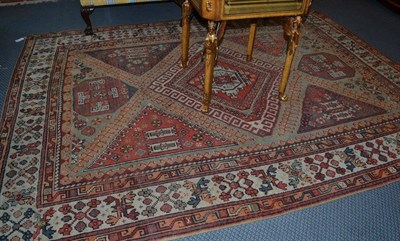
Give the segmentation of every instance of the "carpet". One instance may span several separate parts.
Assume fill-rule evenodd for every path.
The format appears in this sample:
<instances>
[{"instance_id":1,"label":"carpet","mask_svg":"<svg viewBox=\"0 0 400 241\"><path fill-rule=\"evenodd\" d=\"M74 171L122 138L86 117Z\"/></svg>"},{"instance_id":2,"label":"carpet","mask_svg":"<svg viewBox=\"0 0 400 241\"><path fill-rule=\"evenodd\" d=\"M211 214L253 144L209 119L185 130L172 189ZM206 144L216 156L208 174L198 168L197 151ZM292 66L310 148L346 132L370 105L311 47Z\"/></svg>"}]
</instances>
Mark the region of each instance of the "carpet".
<instances>
[{"instance_id":1,"label":"carpet","mask_svg":"<svg viewBox=\"0 0 400 241\"><path fill-rule=\"evenodd\" d=\"M214 93L209 114L200 114L203 72L202 51L205 27L195 21L192 26L189 66L185 69L179 69L181 30L177 21L160 23L98 28L95 36L83 36L81 30L46 34L28 37L14 72L3 113L0 134L1 171L0 240L151 240L170 239L208 230L283 214L397 181L400 175L400 65L383 56L346 30L321 14L314 12L307 19L287 89L290 101L282 103L277 100L279 79L283 67L285 46L280 20L260 21L253 60L246 63L247 28L241 23L230 25L220 48L213 89Z\"/></svg>"}]
</instances>

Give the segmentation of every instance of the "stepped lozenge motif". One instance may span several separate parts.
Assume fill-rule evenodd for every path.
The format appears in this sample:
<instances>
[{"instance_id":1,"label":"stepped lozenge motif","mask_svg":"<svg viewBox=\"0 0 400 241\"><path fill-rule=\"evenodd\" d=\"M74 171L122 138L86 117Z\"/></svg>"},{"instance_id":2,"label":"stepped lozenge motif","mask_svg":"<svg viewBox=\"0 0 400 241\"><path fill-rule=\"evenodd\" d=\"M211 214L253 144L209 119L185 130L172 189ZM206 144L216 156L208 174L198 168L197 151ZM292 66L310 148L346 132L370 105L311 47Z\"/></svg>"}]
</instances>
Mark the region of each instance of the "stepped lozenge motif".
<instances>
[{"instance_id":1,"label":"stepped lozenge motif","mask_svg":"<svg viewBox=\"0 0 400 241\"><path fill-rule=\"evenodd\" d=\"M285 42L279 20L260 21L252 61L245 61L248 24L239 22L229 26L220 48L214 75L213 94L209 114L200 113L204 72L202 57L205 28L193 20L188 68L180 69L180 30L179 21L104 28L96 32L96 36L83 36L81 32L72 31L32 36L28 38L14 73L0 127L0 184L0 240L158 240L257 219L271 217L400 180L400 65L386 58L349 32L321 14L312 12L307 20L294 61L286 92L290 96L287 102L278 101L278 86L284 62Z\"/></svg>"}]
</instances>

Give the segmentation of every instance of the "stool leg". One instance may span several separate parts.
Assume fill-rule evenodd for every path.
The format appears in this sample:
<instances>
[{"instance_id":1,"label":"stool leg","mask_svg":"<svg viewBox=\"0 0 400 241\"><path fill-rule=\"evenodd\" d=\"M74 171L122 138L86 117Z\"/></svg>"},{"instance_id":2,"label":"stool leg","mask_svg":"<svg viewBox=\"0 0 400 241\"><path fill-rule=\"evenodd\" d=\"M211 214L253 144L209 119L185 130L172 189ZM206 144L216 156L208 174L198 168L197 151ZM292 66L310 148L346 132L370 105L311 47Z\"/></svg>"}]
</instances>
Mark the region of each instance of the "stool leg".
<instances>
[{"instance_id":1,"label":"stool leg","mask_svg":"<svg viewBox=\"0 0 400 241\"><path fill-rule=\"evenodd\" d=\"M185 68L187 66L188 58L189 45L190 33L190 20L191 6L188 0L184 0L186 1L182 4L182 22L181 20L182 28L182 46L181 61L180 66L181 68Z\"/></svg>"},{"instance_id":2,"label":"stool leg","mask_svg":"<svg viewBox=\"0 0 400 241\"><path fill-rule=\"evenodd\" d=\"M256 32L256 28L257 26L255 21L250 24L249 37L247 49L247 61L251 61L252 57L253 50L255 38Z\"/></svg>"},{"instance_id":3,"label":"stool leg","mask_svg":"<svg viewBox=\"0 0 400 241\"><path fill-rule=\"evenodd\" d=\"M94 9L94 7L86 6L82 6L81 11L81 15L87 26L84 32L87 35L92 35L93 33L92 28L92 24L90 19L90 15L93 13Z\"/></svg>"},{"instance_id":4,"label":"stool leg","mask_svg":"<svg viewBox=\"0 0 400 241\"><path fill-rule=\"evenodd\" d=\"M201 111L206 114L209 110L209 106L211 99L212 91L212 87L214 68L217 51L218 42L216 33L215 29L216 25L214 21L208 21L208 32L207 36L205 40L205 73L204 88L203 101Z\"/></svg>"},{"instance_id":5,"label":"stool leg","mask_svg":"<svg viewBox=\"0 0 400 241\"><path fill-rule=\"evenodd\" d=\"M285 101L289 98L285 94L286 87L291 67L294 55L297 48L300 35L299 31L300 25L301 27L302 20L301 16L296 16L298 17L288 19L284 26L284 30L285 34L288 39L288 40L285 63L279 88L279 98L281 101Z\"/></svg>"}]
</instances>

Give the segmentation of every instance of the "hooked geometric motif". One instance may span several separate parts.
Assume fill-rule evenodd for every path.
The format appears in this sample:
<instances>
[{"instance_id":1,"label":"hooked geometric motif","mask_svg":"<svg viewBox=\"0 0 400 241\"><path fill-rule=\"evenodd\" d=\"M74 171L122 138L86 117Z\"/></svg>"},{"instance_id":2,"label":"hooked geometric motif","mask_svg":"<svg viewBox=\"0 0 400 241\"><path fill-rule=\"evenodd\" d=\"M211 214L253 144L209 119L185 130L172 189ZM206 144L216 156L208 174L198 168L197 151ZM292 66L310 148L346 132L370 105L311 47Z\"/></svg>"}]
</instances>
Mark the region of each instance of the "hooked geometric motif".
<instances>
[{"instance_id":1,"label":"hooked geometric motif","mask_svg":"<svg viewBox=\"0 0 400 241\"><path fill-rule=\"evenodd\" d=\"M130 73L134 75L139 76L144 74L153 68L159 61L159 57L164 57L173 49L179 44L175 42L173 43L162 43L154 45L148 45L113 49L92 51L87 52L85 53L104 62L117 68L121 69Z\"/></svg>"},{"instance_id":2,"label":"hooked geometric motif","mask_svg":"<svg viewBox=\"0 0 400 241\"><path fill-rule=\"evenodd\" d=\"M84 116L92 116L105 114L112 113L118 109L122 106L134 95L137 90L134 86L129 86L118 80L111 77L105 77L101 78L86 80L80 83L74 87L74 110L78 113Z\"/></svg>"},{"instance_id":3,"label":"hooked geometric motif","mask_svg":"<svg viewBox=\"0 0 400 241\"><path fill-rule=\"evenodd\" d=\"M299 64L298 69L302 71L311 75L329 80L337 80L345 78L353 77L356 71L339 59L337 56L323 52L321 53L307 54L303 56Z\"/></svg>"},{"instance_id":4,"label":"hooked geometric motif","mask_svg":"<svg viewBox=\"0 0 400 241\"><path fill-rule=\"evenodd\" d=\"M306 90L303 103L302 118L298 133L302 133L316 130L357 120L386 113L385 110L373 105L356 100L350 98L317 86L309 85Z\"/></svg>"},{"instance_id":5,"label":"hooked geometric motif","mask_svg":"<svg viewBox=\"0 0 400 241\"><path fill-rule=\"evenodd\" d=\"M289 102L278 102L278 87L284 61L284 40L274 41L264 40L259 36L280 36L282 29L261 20L258 26L259 39L271 47L255 48L252 62L246 61L247 25L227 29L224 41L220 44L210 113L200 113L204 65L201 61L206 31L194 18L191 25L190 59L187 68L179 68L180 52L179 21L129 26L108 27L99 29L95 36L85 36L74 31L28 37L15 70L0 124L0 217L1 225L0 240L161 240L261 218L266 218L400 180L400 66L381 55L359 39L322 15L310 12L293 63L297 67L307 54L310 61L299 71L293 68L287 86Z\"/></svg>"},{"instance_id":6,"label":"hooked geometric motif","mask_svg":"<svg viewBox=\"0 0 400 241\"><path fill-rule=\"evenodd\" d=\"M218 137L212 134L206 130L183 119L166 113L149 106L146 106L132 121L128 123L126 128L120 130L107 147L103 151L93 162L89 169L93 169L117 164L127 162L148 160L152 158L172 155L175 153L182 153L199 149L210 149L218 147L235 145L236 144L224 138Z\"/></svg>"}]
</instances>

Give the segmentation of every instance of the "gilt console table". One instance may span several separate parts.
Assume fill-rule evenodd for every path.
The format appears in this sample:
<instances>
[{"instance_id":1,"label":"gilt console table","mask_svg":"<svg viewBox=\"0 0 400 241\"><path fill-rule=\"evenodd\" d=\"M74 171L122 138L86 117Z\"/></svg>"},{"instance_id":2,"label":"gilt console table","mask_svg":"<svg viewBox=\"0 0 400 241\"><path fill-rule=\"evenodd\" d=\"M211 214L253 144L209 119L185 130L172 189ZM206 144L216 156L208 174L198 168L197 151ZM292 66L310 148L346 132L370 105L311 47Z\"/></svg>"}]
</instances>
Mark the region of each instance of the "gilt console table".
<instances>
[{"instance_id":1,"label":"gilt console table","mask_svg":"<svg viewBox=\"0 0 400 241\"><path fill-rule=\"evenodd\" d=\"M214 67L217 54L218 45L223 37L227 20L251 19L273 17L289 17L288 21L284 24L284 31L288 41L285 63L279 88L279 99L286 100L285 90L294 54L298 45L299 35L299 31L302 21L302 17L307 14L312 0L186 0L182 5L182 47L181 68L187 67L190 32L190 14L193 9L203 18L208 20L208 32L205 41L204 51L205 67L205 74L203 100L201 110L203 112L208 112L211 99ZM250 24L250 31L247 51L247 59L250 60L252 54L256 30L256 23Z\"/></svg>"}]
</instances>

